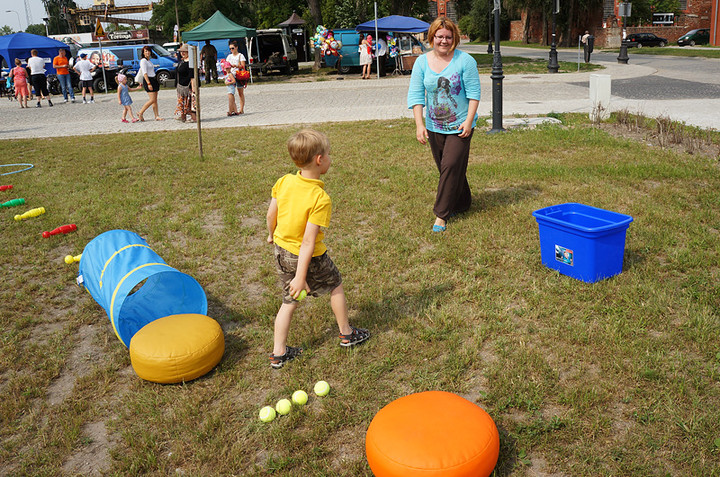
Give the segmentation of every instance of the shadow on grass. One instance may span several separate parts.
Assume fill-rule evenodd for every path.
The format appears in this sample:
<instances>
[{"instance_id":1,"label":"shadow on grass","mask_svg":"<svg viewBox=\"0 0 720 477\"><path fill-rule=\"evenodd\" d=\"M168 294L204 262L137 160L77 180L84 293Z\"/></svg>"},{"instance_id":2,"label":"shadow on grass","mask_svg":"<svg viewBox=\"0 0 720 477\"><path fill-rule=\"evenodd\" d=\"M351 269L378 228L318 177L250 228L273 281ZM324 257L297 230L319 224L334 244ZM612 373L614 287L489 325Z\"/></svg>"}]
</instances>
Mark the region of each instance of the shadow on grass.
<instances>
[{"instance_id":1,"label":"shadow on grass","mask_svg":"<svg viewBox=\"0 0 720 477\"><path fill-rule=\"evenodd\" d=\"M250 322L251 313L240 313L226 306L223 301L212 295L207 295L208 305L208 316L212 317L220 323L225 336L225 351L222 362L226 364L239 362L246 356L248 347L247 343L237 334L233 332Z\"/></svg>"},{"instance_id":2,"label":"shadow on grass","mask_svg":"<svg viewBox=\"0 0 720 477\"><path fill-rule=\"evenodd\" d=\"M646 261L645 255L640 252L639 249L630 249L626 248L624 253L624 257L622 270L626 271L640 265Z\"/></svg>"},{"instance_id":3,"label":"shadow on grass","mask_svg":"<svg viewBox=\"0 0 720 477\"><path fill-rule=\"evenodd\" d=\"M453 287L448 283L443 283L412 293L402 290L398 290L386 295L379 301L365 300L357 304L359 324L364 327L368 326L375 330L387 330L395 327L398 322L406 318L412 318L423 314L423 312L438 302L443 302L442 297L450 293Z\"/></svg>"},{"instance_id":4,"label":"shadow on grass","mask_svg":"<svg viewBox=\"0 0 720 477\"><path fill-rule=\"evenodd\" d=\"M500 442L500 450L498 460L493 473L493 477L503 477L511 475L518 465L519 464L527 465L527 462L522 462L519 458L519 451L517 448L517 439L510 434L503 426L496 423L496 426L498 430Z\"/></svg>"},{"instance_id":5,"label":"shadow on grass","mask_svg":"<svg viewBox=\"0 0 720 477\"><path fill-rule=\"evenodd\" d=\"M496 188L486 188L481 192L473 195L471 208L463 214L472 215L496 208L506 207L513 204L522 202L538 195L541 193L541 187L533 185L527 185L520 187L509 187L500 189Z\"/></svg>"}]
</instances>

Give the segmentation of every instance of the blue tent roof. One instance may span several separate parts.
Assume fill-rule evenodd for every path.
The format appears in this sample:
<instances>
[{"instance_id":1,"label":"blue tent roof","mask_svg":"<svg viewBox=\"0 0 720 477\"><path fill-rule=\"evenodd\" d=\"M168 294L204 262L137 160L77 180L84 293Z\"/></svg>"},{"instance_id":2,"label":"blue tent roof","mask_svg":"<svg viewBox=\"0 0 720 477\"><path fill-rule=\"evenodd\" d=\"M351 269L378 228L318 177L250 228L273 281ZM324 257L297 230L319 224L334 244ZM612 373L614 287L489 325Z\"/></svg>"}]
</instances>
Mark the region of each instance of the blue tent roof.
<instances>
[{"instance_id":1,"label":"blue tent roof","mask_svg":"<svg viewBox=\"0 0 720 477\"><path fill-rule=\"evenodd\" d=\"M379 31L394 32L404 32L415 33L427 31L430 25L427 23L416 18L396 15L393 15L377 19L377 28ZM359 32L375 32L375 19L361 24L354 29Z\"/></svg>"},{"instance_id":2,"label":"blue tent roof","mask_svg":"<svg viewBox=\"0 0 720 477\"><path fill-rule=\"evenodd\" d=\"M54 73L54 69L52 69L52 60L58 53L58 48L65 48L69 53L70 47L64 43L54 39L42 36L21 32L15 34L0 36L0 54L9 67L14 67L14 62L15 58L20 58L24 63L26 58L30 57L30 50L34 49L38 49L38 56L49 60L49 64L46 64L46 69L48 73Z\"/></svg>"}]
</instances>

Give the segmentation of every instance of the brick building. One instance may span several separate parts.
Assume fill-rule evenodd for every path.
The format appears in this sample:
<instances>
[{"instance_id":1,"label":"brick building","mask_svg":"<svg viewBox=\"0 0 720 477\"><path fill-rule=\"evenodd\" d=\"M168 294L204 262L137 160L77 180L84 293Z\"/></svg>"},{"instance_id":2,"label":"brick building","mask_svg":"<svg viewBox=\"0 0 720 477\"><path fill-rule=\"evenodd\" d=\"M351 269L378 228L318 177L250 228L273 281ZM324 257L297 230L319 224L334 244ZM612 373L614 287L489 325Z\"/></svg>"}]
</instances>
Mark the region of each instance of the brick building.
<instances>
[{"instance_id":1,"label":"brick building","mask_svg":"<svg viewBox=\"0 0 720 477\"><path fill-rule=\"evenodd\" d=\"M445 16L449 19L456 23L458 20L457 16L456 3L458 3L454 0L428 0L429 13L430 17L434 19L440 16Z\"/></svg>"},{"instance_id":2,"label":"brick building","mask_svg":"<svg viewBox=\"0 0 720 477\"><path fill-rule=\"evenodd\" d=\"M720 24L718 4L720 0L679 0L682 12L674 17L674 25L654 25L650 24L625 28L628 34L639 32L651 32L668 39L671 44L689 30L699 28L711 28L711 44L720 44ZM598 11L588 19L586 26L578 28L570 33L571 38L569 42L563 42L563 36L567 35L567 31L557 31L558 41L577 46L578 38L588 29L595 37L595 46L601 48L608 48L619 47L622 35L622 20L618 13L618 0L604 0L602 9ZM529 43L548 43L551 26L551 18L547 18L545 23L540 15L531 15L529 19L527 11L523 11L520 20L511 21L510 41L522 41L526 28Z\"/></svg>"}]
</instances>

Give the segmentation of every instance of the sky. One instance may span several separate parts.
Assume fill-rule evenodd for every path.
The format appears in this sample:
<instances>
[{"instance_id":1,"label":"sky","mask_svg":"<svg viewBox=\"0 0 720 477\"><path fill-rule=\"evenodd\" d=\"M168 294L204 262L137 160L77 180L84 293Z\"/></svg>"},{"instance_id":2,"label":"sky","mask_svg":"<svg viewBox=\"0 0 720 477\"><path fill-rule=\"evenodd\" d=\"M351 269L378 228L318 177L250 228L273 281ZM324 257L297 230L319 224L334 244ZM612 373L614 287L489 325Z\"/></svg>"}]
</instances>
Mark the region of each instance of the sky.
<instances>
[{"instance_id":1,"label":"sky","mask_svg":"<svg viewBox=\"0 0 720 477\"><path fill-rule=\"evenodd\" d=\"M28 2L30 7L31 21L35 24L43 24L42 20L46 15L42 0L0 0L0 26L7 25L16 31L25 31L28 25L25 12L24 1ZM115 4L119 6L131 4L135 4L146 3L144 0L116 0ZM74 0L78 7L89 7L93 4L93 0ZM21 21L18 25L18 15ZM19 14L17 15L12 12L13 10ZM150 14L145 14L147 18ZM10 13L6 10L12 10ZM147 3L151 1L147 0Z\"/></svg>"}]
</instances>

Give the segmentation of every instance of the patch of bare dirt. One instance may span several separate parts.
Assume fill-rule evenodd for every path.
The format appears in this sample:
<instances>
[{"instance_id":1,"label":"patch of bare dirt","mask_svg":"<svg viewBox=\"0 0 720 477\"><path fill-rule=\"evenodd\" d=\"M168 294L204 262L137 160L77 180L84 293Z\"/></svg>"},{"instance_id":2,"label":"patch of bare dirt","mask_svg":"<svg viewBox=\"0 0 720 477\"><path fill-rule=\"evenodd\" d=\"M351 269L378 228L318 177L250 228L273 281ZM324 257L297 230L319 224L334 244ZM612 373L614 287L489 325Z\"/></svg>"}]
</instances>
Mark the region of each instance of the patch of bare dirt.
<instances>
[{"instance_id":1,"label":"patch of bare dirt","mask_svg":"<svg viewBox=\"0 0 720 477\"><path fill-rule=\"evenodd\" d=\"M47 400L50 405L57 405L63 402L65 398L71 394L77 379L88 374L94 364L102 353L94 342L97 332L96 327L92 325L88 325L80 328L77 334L79 338L79 342L73 351L62 374L49 386Z\"/></svg>"},{"instance_id":2,"label":"patch of bare dirt","mask_svg":"<svg viewBox=\"0 0 720 477\"><path fill-rule=\"evenodd\" d=\"M547 461L543 456L531 452L527 454L527 457L531 463L527 470L526 475L530 477L557 477L564 476L565 474L553 472L550 471Z\"/></svg>"},{"instance_id":3,"label":"patch of bare dirt","mask_svg":"<svg viewBox=\"0 0 720 477\"><path fill-rule=\"evenodd\" d=\"M209 213L205 215L204 220L202 227L203 231L209 234L214 235L224 229L224 224L223 219L221 214L218 210L214 210Z\"/></svg>"},{"instance_id":4,"label":"patch of bare dirt","mask_svg":"<svg viewBox=\"0 0 720 477\"><path fill-rule=\"evenodd\" d=\"M100 421L87 424L82 428L82 439L86 444L68 459L63 466L63 470L67 472L87 476L98 476L103 475L107 472L110 462L110 456L109 451L113 446L104 422Z\"/></svg>"},{"instance_id":5,"label":"patch of bare dirt","mask_svg":"<svg viewBox=\"0 0 720 477\"><path fill-rule=\"evenodd\" d=\"M331 457L331 466L340 475L344 469L347 469L349 463L361 461L365 458L364 440L365 430L361 425L354 428L343 431L336 434L333 439L337 443L333 447L334 451Z\"/></svg>"}]
</instances>

